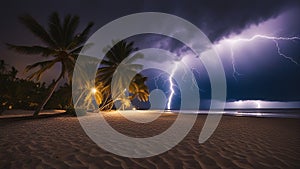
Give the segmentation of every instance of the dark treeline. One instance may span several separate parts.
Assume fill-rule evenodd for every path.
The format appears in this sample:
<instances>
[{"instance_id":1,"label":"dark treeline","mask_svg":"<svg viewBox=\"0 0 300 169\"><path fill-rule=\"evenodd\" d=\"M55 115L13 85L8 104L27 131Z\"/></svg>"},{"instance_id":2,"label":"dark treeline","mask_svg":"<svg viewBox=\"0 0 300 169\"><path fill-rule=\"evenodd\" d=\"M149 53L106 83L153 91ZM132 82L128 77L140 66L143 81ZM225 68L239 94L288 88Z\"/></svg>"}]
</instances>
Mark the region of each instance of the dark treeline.
<instances>
[{"instance_id":1,"label":"dark treeline","mask_svg":"<svg viewBox=\"0 0 300 169\"><path fill-rule=\"evenodd\" d=\"M8 65L2 60L0 60L0 82L1 86L0 91L0 112L9 109L18 109L35 110L49 92L50 89L53 84L52 82L48 87L45 83L36 82L26 79L21 79L16 77L18 72L15 68ZM47 104L46 103L45 109L64 109L68 108L69 101L71 96L71 88L68 84L64 84L55 92Z\"/></svg>"}]
</instances>

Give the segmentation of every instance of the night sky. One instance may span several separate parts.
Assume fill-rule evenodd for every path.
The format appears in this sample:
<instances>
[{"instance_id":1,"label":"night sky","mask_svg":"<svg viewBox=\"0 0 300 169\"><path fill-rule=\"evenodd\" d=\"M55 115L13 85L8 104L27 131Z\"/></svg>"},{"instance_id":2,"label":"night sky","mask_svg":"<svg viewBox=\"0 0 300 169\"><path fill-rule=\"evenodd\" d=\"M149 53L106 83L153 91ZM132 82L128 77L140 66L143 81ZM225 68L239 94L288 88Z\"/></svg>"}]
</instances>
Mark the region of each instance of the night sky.
<instances>
[{"instance_id":1,"label":"night sky","mask_svg":"<svg viewBox=\"0 0 300 169\"><path fill-rule=\"evenodd\" d=\"M208 37L214 45L219 54L224 66L227 80L227 101L244 100L292 101L300 101L300 65L296 64L300 62L300 40L295 40L291 41L283 40L277 41L280 48L279 52L292 59L285 58L279 54L276 45L273 40L261 38L258 38L252 41L231 43L230 39L246 38L250 38L257 34L275 37L291 37L296 36L300 37L300 24L299 20L300 12L300 1L282 0L264 0L242 1L238 0L220 1L195 1L187 3L178 0L168 1L148 1L134 0L129 2L112 0L103 2L94 0L89 1L79 0L64 0L55 2L52 0L37 1L30 0L24 1L14 0L6 1L1 4L0 16L2 21L0 35L0 59L4 59L6 63L16 67L20 72L18 76L22 78L26 76L22 71L26 65L46 59L38 56L33 56L21 55L7 49L4 43L10 43L22 45L27 44L40 44L41 42L35 37L19 22L18 17L23 14L28 13L37 19L41 24L46 24L47 18L52 12L56 11L62 16L69 14L75 14L80 16L81 22L79 29L82 29L89 21L93 21L95 24L91 32L93 33L104 25L113 20L126 15L141 12L161 12L173 14L183 18L194 24L202 30ZM137 46L141 48L150 47L156 47L172 51L180 55L184 46L178 45L167 38L155 36L144 36L144 38L135 37ZM209 99L210 86L207 75L204 73L199 77L197 78L201 93L204 99ZM56 78L55 73L60 69L56 68L45 76L43 80L48 81ZM149 75L151 80L157 73L143 72ZM199 71L205 72L204 68L199 67ZM234 55L231 54L231 48Z\"/></svg>"}]
</instances>

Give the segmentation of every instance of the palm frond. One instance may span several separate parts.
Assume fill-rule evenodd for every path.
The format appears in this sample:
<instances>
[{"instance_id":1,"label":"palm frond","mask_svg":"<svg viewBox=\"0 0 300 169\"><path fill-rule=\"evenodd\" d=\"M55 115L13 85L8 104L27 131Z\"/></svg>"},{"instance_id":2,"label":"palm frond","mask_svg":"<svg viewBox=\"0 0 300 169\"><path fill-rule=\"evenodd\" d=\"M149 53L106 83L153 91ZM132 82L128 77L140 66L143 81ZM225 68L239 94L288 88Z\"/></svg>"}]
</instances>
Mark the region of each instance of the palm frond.
<instances>
[{"instance_id":1,"label":"palm frond","mask_svg":"<svg viewBox=\"0 0 300 169\"><path fill-rule=\"evenodd\" d=\"M63 38L64 40L62 25L61 27L61 23L58 13L55 12L51 14L49 18L48 25L50 34L52 38L56 44L58 46L62 47L63 45Z\"/></svg>"},{"instance_id":2,"label":"palm frond","mask_svg":"<svg viewBox=\"0 0 300 169\"><path fill-rule=\"evenodd\" d=\"M149 90L145 83L145 81L148 79L140 74L135 73L139 70L142 69L143 65L132 63L138 59L143 58L143 55L139 53L136 54L132 57L128 59L126 58L132 53L138 49L133 47L133 42L129 43L123 40L116 43L113 42L113 47L107 46L103 51L105 54L105 58L101 62L97 72L96 82L106 86L109 86L111 90L107 91L109 92L106 97L110 98L114 96L115 98L109 99L111 100L107 102L105 101L101 103L100 108L101 109L107 108L111 104L117 101L117 100L121 100L121 104L126 107L128 100L132 100L136 98L141 101L146 102L149 98ZM130 94L129 96L125 96L125 89L129 89L128 90ZM132 79L131 75L136 74ZM123 102L125 98L126 102Z\"/></svg>"},{"instance_id":3,"label":"palm frond","mask_svg":"<svg viewBox=\"0 0 300 169\"><path fill-rule=\"evenodd\" d=\"M82 34L81 32L79 38L80 36L80 42L82 42L86 41L91 28L94 24L93 22L89 22L85 29L82 31Z\"/></svg>"},{"instance_id":4,"label":"palm frond","mask_svg":"<svg viewBox=\"0 0 300 169\"><path fill-rule=\"evenodd\" d=\"M80 51L83 47L81 46L87 38L89 31L93 24L89 23L87 27L78 36L74 36L77 27L79 23L79 17L75 16L67 15L64 19L62 24L58 14L56 12L49 15L48 26L48 33L31 15L25 15L20 18L21 22L35 35L43 41L47 47L39 46L22 46L18 45L6 44L8 48L16 51L20 53L29 54L40 54L44 56L49 56L51 55L55 58L52 60L44 61L35 63L26 67L26 72L34 69L37 70L28 76L29 79L34 79L39 80L44 73L45 72L53 67L57 63L61 63L62 69L58 78L55 82L51 91L47 97L39 107L34 114L35 116L40 111L47 102L53 93L58 82L62 77L68 76L69 84L70 84L72 77L76 60ZM69 47L71 43L72 48Z\"/></svg>"},{"instance_id":5,"label":"palm frond","mask_svg":"<svg viewBox=\"0 0 300 169\"><path fill-rule=\"evenodd\" d=\"M79 24L79 20L80 21L78 16L74 16L68 15L69 16L65 17L63 26L64 40L64 45L66 48L67 49L69 44L72 43L74 35L75 32Z\"/></svg>"},{"instance_id":6,"label":"palm frond","mask_svg":"<svg viewBox=\"0 0 300 169\"><path fill-rule=\"evenodd\" d=\"M52 60L49 60L45 61L39 62L26 66L25 71L27 72L35 68L40 67L45 67L47 65L52 63L54 61Z\"/></svg>"},{"instance_id":7,"label":"palm frond","mask_svg":"<svg viewBox=\"0 0 300 169\"><path fill-rule=\"evenodd\" d=\"M55 45L52 39L46 30L31 16L31 15L27 14L20 17L19 18L22 24L23 24L36 36L40 38L43 42L52 47L56 46Z\"/></svg>"},{"instance_id":8,"label":"palm frond","mask_svg":"<svg viewBox=\"0 0 300 169\"><path fill-rule=\"evenodd\" d=\"M140 59L144 58L144 55L141 53L136 53L136 54L127 60L126 59L126 63L132 63L137 60Z\"/></svg>"},{"instance_id":9,"label":"palm frond","mask_svg":"<svg viewBox=\"0 0 300 169\"><path fill-rule=\"evenodd\" d=\"M38 62L31 65L28 65L25 69L27 72L35 68L39 67L40 69L37 71L33 73L28 76L28 79L31 79L36 78L34 79L39 80L44 72L49 69L53 67L55 64L59 62L59 59L53 59L55 60L50 60L46 61Z\"/></svg>"},{"instance_id":10,"label":"palm frond","mask_svg":"<svg viewBox=\"0 0 300 169\"><path fill-rule=\"evenodd\" d=\"M143 68L143 65L139 64L126 64L126 65L125 69L134 71L139 70Z\"/></svg>"},{"instance_id":11,"label":"palm frond","mask_svg":"<svg viewBox=\"0 0 300 169\"><path fill-rule=\"evenodd\" d=\"M89 33L91 28L94 24L93 22L90 22L86 27L81 33L76 35L73 39L71 43L67 45L69 46L66 48L70 50L73 49L78 46L81 45L87 40L88 36Z\"/></svg>"},{"instance_id":12,"label":"palm frond","mask_svg":"<svg viewBox=\"0 0 300 169\"><path fill-rule=\"evenodd\" d=\"M116 64L116 63L106 59L104 59L101 61L101 65L110 66L112 66Z\"/></svg>"},{"instance_id":13,"label":"palm frond","mask_svg":"<svg viewBox=\"0 0 300 169\"><path fill-rule=\"evenodd\" d=\"M27 54L41 54L43 56L48 56L53 55L57 52L52 49L47 47L37 46L21 46L9 44L7 43L8 48L16 51L20 53Z\"/></svg>"}]
</instances>

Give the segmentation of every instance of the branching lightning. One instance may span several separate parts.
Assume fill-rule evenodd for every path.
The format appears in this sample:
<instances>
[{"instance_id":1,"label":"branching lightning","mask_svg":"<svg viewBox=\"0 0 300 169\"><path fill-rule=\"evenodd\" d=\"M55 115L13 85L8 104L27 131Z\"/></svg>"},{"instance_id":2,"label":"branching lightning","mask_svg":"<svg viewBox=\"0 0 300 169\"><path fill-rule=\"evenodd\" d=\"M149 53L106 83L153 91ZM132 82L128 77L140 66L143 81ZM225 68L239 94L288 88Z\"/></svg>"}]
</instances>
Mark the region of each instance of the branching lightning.
<instances>
[{"instance_id":1,"label":"branching lightning","mask_svg":"<svg viewBox=\"0 0 300 169\"><path fill-rule=\"evenodd\" d=\"M171 92L170 93L168 100L167 108L170 110L171 109L171 105L173 97L175 93L174 88L173 80L172 80L177 68L177 64L175 62L175 64L174 68L173 68L171 73L169 77L170 89Z\"/></svg>"},{"instance_id":2,"label":"branching lightning","mask_svg":"<svg viewBox=\"0 0 300 169\"><path fill-rule=\"evenodd\" d=\"M241 38L223 39L221 43L216 46L224 44L222 43L224 42L229 45L230 52L230 56L232 67L233 73L232 75L235 80L238 80L237 77L243 74L239 73L236 67L235 55L234 48L236 44L236 43L245 42L252 42L258 39L262 39L269 40L273 42L276 48L276 53L277 51L278 55L286 59L295 64L299 65L299 64L294 58L287 55L287 54L283 53L279 44L280 41L300 41L300 37L295 36L293 37L280 37L257 34L249 38ZM164 73L159 74L159 75L154 78L156 88L158 88L157 80L158 81L164 78L163 85L168 84L169 92L169 96L168 96L166 108L170 110L171 108L172 110L172 100L175 95L176 95L175 88L177 87L173 80L175 78L173 78L178 68L178 63L176 61L172 69L171 73L168 78L165 78L166 74ZM184 77L182 77L182 80L184 80ZM183 53L179 53L181 54L185 55ZM198 82L194 82L195 84ZM197 71L196 68L195 71Z\"/></svg>"},{"instance_id":3,"label":"branching lightning","mask_svg":"<svg viewBox=\"0 0 300 169\"><path fill-rule=\"evenodd\" d=\"M233 71L233 75L232 73L234 79L237 80L236 75L240 76L241 75L237 70L235 64L235 60L234 55L233 48L234 47L230 46L230 50L231 62Z\"/></svg>"},{"instance_id":4,"label":"branching lightning","mask_svg":"<svg viewBox=\"0 0 300 169\"><path fill-rule=\"evenodd\" d=\"M233 78L237 80L237 76L241 75L237 70L236 65L235 67L234 49L233 51L234 44L238 43L239 42L251 42L257 39L264 39L273 41L277 50L278 55L279 55L287 59L296 64L299 65L299 63L294 59L281 52L281 47L280 49L279 41L299 41L300 39L300 37L295 36L293 37L281 37L262 35L258 34L248 38L242 38L226 39L223 41L228 42L229 42L230 46L230 53L232 66L233 72Z\"/></svg>"},{"instance_id":5,"label":"branching lightning","mask_svg":"<svg viewBox=\"0 0 300 169\"><path fill-rule=\"evenodd\" d=\"M154 79L156 89L158 89L159 88L157 82L161 80L162 78L163 80L164 78L162 86L163 84L163 86L168 83L169 85L169 93L170 93L167 100L167 107L166 107L169 111L171 108L172 104L172 100L175 94L175 88L177 88L177 87L176 83L173 82L173 78L178 67L177 63L175 62L174 66L175 65L172 69L171 73L167 79L165 79L165 75L166 76L168 75L164 72L157 75Z\"/></svg>"},{"instance_id":6,"label":"branching lightning","mask_svg":"<svg viewBox=\"0 0 300 169\"><path fill-rule=\"evenodd\" d=\"M173 98L176 94L176 89L178 89L180 88L177 83L174 82L174 78L176 71L184 71L184 75L181 78L182 81L185 81L186 75L187 73L185 69L179 69L182 67L180 67L182 62L177 60L175 60L172 65L173 66L169 75L168 75L165 73L161 73L154 78L155 82L156 89L158 89L158 85L157 82L162 79L163 79L163 85L168 85L168 92L169 94L167 98L167 103L166 108L169 110L173 109L172 108L172 102ZM197 83L195 79L194 78L192 82L194 86L197 86ZM193 70L197 72L197 71L195 68L189 67ZM165 78L165 76L168 76L168 78Z\"/></svg>"}]
</instances>

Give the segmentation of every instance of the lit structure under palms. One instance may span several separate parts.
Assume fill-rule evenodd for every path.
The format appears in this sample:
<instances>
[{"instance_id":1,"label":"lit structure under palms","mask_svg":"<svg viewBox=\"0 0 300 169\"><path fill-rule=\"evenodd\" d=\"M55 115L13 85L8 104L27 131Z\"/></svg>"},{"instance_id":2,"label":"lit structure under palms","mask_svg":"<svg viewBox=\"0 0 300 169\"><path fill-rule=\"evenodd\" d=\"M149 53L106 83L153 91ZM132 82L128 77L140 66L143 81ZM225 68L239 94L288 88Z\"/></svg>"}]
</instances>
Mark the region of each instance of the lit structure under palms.
<instances>
[{"instance_id":1,"label":"lit structure under palms","mask_svg":"<svg viewBox=\"0 0 300 169\"><path fill-rule=\"evenodd\" d=\"M142 65L133 63L135 60L144 57L140 53L136 54L130 58L126 58L131 54L138 49L133 47L133 42L129 43L123 40L114 45L113 47L108 46L107 50L103 50L106 54L104 59L103 59L97 72L96 84L99 86L105 87L105 92L102 90L105 96L103 96L103 100L99 101L101 110L109 110L113 108L114 103L118 102L122 103L121 104L120 108L124 109L130 107L133 99L137 98L141 101L147 101L149 96L148 87L144 84L147 78L142 76L141 74L137 74L138 70L142 69ZM118 70L123 70L117 74L113 74ZM132 79L129 74L136 74ZM126 59L126 63L122 62ZM116 97L112 97L113 94ZM114 81L112 80L114 77Z\"/></svg>"}]
</instances>

